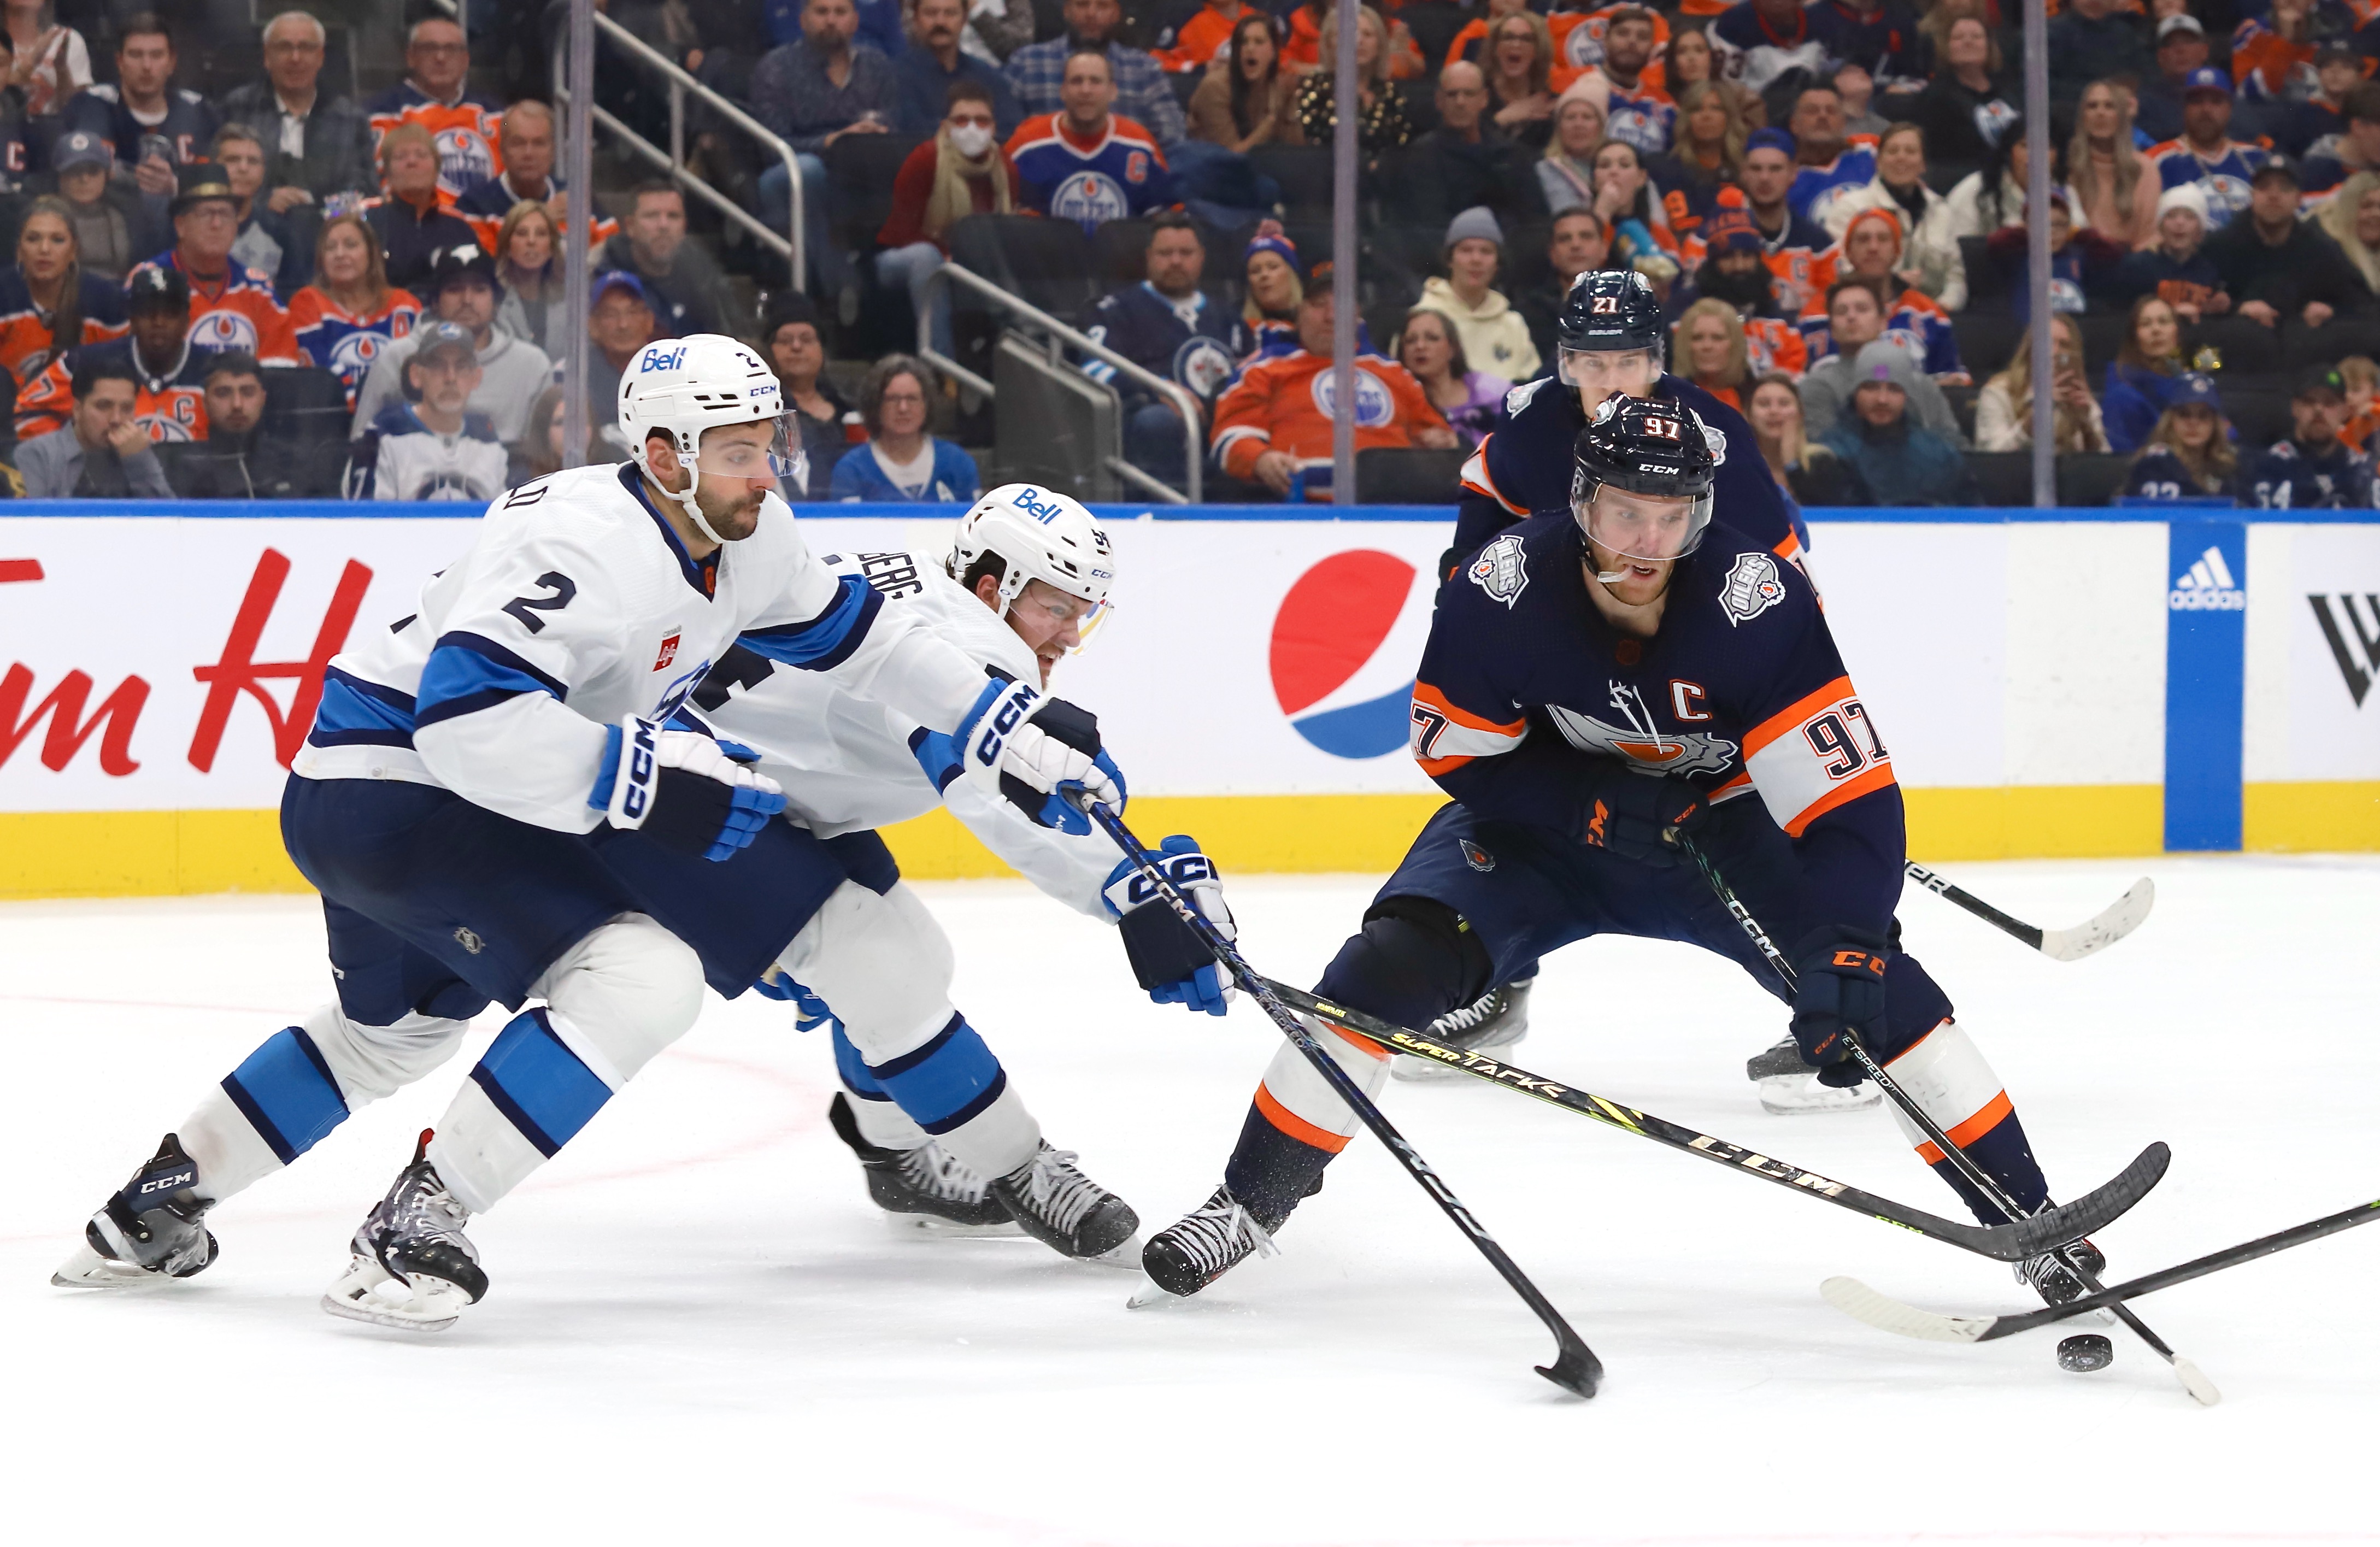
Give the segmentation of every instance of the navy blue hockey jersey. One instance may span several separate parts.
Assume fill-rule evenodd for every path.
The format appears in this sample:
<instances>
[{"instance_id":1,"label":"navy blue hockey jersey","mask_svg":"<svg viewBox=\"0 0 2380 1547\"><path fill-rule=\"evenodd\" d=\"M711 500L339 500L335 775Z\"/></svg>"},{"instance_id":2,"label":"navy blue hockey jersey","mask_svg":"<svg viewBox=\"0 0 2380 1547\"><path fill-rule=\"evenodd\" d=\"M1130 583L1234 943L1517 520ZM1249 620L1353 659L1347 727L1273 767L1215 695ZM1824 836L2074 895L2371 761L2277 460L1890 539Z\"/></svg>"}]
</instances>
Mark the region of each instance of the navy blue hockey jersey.
<instances>
[{"instance_id":1,"label":"navy blue hockey jersey","mask_svg":"<svg viewBox=\"0 0 2380 1547\"><path fill-rule=\"evenodd\" d=\"M1506 400L1506 422L1483 441L1463 467L1463 492L1452 551L1466 556L1504 527L1540 512L1569 509L1575 438L1587 421L1576 390L1549 376L1513 388ZM1738 412L1693 382L1664 373L1654 386L1653 396L1682 404L1726 439L1725 458L1716 475L1714 516L1782 558L1797 559L1807 546L1807 535L1761 457L1750 426Z\"/></svg>"},{"instance_id":2,"label":"navy blue hockey jersey","mask_svg":"<svg viewBox=\"0 0 2380 1547\"><path fill-rule=\"evenodd\" d=\"M177 166L206 161L220 120L213 107L197 92L176 87L166 89L167 109L163 120L153 125L143 124L121 100L116 85L102 84L86 88L68 102L63 113L63 130L92 132L108 144L116 161L128 166L139 163L142 140L152 137L162 138L170 148L169 159Z\"/></svg>"},{"instance_id":3,"label":"navy blue hockey jersey","mask_svg":"<svg viewBox=\"0 0 2380 1547\"><path fill-rule=\"evenodd\" d=\"M1239 319L1201 291L1180 302L1167 298L1146 281L1100 298L1085 330L1088 336L1158 375L1178 382L1209 404L1232 376L1239 358L1232 347ZM1148 395L1129 381L1118 380L1113 367L1096 359L1086 362L1085 369L1094 380L1112 381L1127 399Z\"/></svg>"},{"instance_id":4,"label":"navy blue hockey jersey","mask_svg":"<svg viewBox=\"0 0 2380 1547\"><path fill-rule=\"evenodd\" d=\"M2326 452L2315 453L2291 439L2276 443L2242 470L2243 502L2264 509L2312 509L2368 508L2374 503L2374 485L2371 461L2341 441L2334 441Z\"/></svg>"},{"instance_id":5,"label":"navy blue hockey jersey","mask_svg":"<svg viewBox=\"0 0 2380 1547\"><path fill-rule=\"evenodd\" d=\"M1645 640L1614 631L1587 596L1584 538L1568 513L1542 514L1496 537L1442 586L1414 692L1410 747L1425 771L1450 795L1480 816L1577 835L1584 828L1582 777L1589 759L1626 758L1646 775L1682 779L1708 792L1714 804L1755 794L1793 843L1804 888L1801 917L1884 932L1900 892L1905 843L1902 804L1889 753L1849 678L1808 579L1763 542L1717 524L1674 572L1658 633Z\"/></svg>"}]
</instances>

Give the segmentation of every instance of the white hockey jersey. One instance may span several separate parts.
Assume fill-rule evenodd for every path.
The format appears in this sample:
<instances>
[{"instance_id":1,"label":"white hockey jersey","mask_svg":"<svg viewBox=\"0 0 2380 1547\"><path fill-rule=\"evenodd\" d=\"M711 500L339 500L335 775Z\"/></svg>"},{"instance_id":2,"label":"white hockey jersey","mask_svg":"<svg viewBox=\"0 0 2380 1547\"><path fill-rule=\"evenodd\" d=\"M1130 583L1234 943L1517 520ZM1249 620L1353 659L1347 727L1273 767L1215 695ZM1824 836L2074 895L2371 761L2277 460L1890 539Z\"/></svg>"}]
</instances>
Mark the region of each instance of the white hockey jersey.
<instances>
[{"instance_id":1,"label":"white hockey jersey","mask_svg":"<svg viewBox=\"0 0 2380 1547\"><path fill-rule=\"evenodd\" d=\"M589 832L605 819L589 802L606 754L607 729L632 714L662 723L738 640L751 652L890 705L917 723L955 729L988 687L980 663L904 613L887 612L881 593L860 579L828 569L808 550L789 509L772 493L762 502L757 532L697 564L649 502L634 464L571 469L524 485L491 504L472 547L423 587L418 610L334 658L326 673L320 710L293 772L312 779L391 779L441 786L501 814L552 830Z\"/></svg>"},{"instance_id":2,"label":"white hockey jersey","mask_svg":"<svg viewBox=\"0 0 2380 1547\"><path fill-rule=\"evenodd\" d=\"M1099 831L1073 836L1037 826L1011 804L960 777L956 747L897 707L856 695L829 676L783 670L756 653L731 651L696 692L678 718L726 741L739 742L761 754L760 769L784 788L788 816L826 837L889 826L944 805L990 850L1053 898L1095 918L1116 917L1101 894L1120 858L1111 841ZM946 574L941 563L903 551L827 554L820 562L845 582L859 581L883 600L885 617L914 621L978 663L978 682L989 667L1033 684L1040 682L1038 659L1005 622Z\"/></svg>"}]
</instances>

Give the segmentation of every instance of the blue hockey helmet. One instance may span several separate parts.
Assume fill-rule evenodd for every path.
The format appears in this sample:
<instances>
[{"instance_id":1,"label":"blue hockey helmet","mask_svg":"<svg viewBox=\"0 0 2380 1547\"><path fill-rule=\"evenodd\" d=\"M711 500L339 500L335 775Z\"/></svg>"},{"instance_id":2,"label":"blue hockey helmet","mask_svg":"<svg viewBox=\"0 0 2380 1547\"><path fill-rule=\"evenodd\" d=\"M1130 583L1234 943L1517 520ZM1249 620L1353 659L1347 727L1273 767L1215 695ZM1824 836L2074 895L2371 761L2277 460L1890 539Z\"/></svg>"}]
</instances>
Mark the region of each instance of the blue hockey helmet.
<instances>
[{"instance_id":1,"label":"blue hockey helmet","mask_svg":"<svg viewBox=\"0 0 2380 1547\"><path fill-rule=\"evenodd\" d=\"M1726 455L1725 435L1705 424L1692 409L1672 401L1616 395L1600 405L1573 441L1572 515L1588 537L1621 556L1650 562L1682 558L1695 550L1711 519L1716 472ZM1632 502L1598 502L1597 495L1607 489L1650 499L1687 502L1682 513L1648 509Z\"/></svg>"}]
</instances>

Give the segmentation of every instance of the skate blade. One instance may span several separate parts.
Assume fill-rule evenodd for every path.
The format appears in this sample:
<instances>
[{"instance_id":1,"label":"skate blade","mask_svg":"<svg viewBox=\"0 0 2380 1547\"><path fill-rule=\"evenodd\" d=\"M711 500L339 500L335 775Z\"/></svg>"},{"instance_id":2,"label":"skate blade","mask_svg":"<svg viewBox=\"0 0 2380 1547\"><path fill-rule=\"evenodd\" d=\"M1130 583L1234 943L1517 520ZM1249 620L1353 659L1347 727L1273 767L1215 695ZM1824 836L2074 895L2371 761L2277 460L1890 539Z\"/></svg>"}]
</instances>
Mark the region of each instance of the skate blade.
<instances>
[{"instance_id":1,"label":"skate blade","mask_svg":"<svg viewBox=\"0 0 2380 1547\"><path fill-rule=\"evenodd\" d=\"M1141 1283L1126 1299L1127 1309L1140 1309L1157 1305L1178 1302L1184 1298L1174 1295L1159 1286L1153 1278L1144 1274Z\"/></svg>"},{"instance_id":2,"label":"skate blade","mask_svg":"<svg viewBox=\"0 0 2380 1547\"><path fill-rule=\"evenodd\" d=\"M1140 1268L1143 1241L1136 1231L1127 1239L1105 1252L1075 1260L1093 1265L1137 1272Z\"/></svg>"},{"instance_id":3,"label":"skate blade","mask_svg":"<svg viewBox=\"0 0 2380 1547\"><path fill-rule=\"evenodd\" d=\"M1869 1109L1881 1104L1881 1094L1870 1082L1847 1089L1823 1085L1817 1082L1815 1071L1767 1077L1756 1082L1760 1104L1765 1111L1779 1116L1800 1116Z\"/></svg>"},{"instance_id":4,"label":"skate blade","mask_svg":"<svg viewBox=\"0 0 2380 1547\"><path fill-rule=\"evenodd\" d=\"M423 1275L406 1283L386 1273L376 1262L360 1258L321 1297L320 1307L333 1316L407 1332L439 1332L453 1326L470 1299L467 1292L447 1281Z\"/></svg>"},{"instance_id":5,"label":"skate blade","mask_svg":"<svg viewBox=\"0 0 2380 1547\"><path fill-rule=\"evenodd\" d=\"M98 1255L87 1243L79 1247L51 1276L50 1282L55 1287L73 1289L95 1289L136 1292L162 1287L174 1282L170 1275L115 1262Z\"/></svg>"},{"instance_id":6,"label":"skate blade","mask_svg":"<svg viewBox=\"0 0 2380 1547\"><path fill-rule=\"evenodd\" d=\"M964 1225L934 1215L886 1213L882 1215L889 1229L897 1236L968 1239L976 1238L993 1239L1022 1237L1026 1233L1012 1220L979 1226Z\"/></svg>"}]
</instances>

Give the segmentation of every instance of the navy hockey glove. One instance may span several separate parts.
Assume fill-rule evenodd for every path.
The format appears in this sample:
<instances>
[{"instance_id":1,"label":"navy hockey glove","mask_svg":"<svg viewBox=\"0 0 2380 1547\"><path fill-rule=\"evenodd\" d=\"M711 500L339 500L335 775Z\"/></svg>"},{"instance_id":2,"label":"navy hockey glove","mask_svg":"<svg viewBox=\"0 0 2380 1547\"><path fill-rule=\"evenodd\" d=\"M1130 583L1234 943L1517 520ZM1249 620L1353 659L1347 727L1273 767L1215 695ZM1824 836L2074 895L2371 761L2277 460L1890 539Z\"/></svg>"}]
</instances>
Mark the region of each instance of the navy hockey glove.
<instances>
[{"instance_id":1,"label":"navy hockey glove","mask_svg":"<svg viewBox=\"0 0 2380 1547\"><path fill-rule=\"evenodd\" d=\"M1084 792L1121 814L1126 795L1123 775L1100 746L1096 717L1067 701L1047 697L1026 683L995 680L984 692L953 732L967 776L990 786L1038 825L1080 836L1090 831L1089 821L1067 797Z\"/></svg>"},{"instance_id":2,"label":"navy hockey glove","mask_svg":"<svg viewBox=\"0 0 2380 1547\"><path fill-rule=\"evenodd\" d=\"M1111 874L1103 894L1111 909L1119 914L1119 930L1137 982L1158 1004L1181 1003L1193 1012L1225 1015L1232 987L1214 955L1130 860L1121 862ZM1226 940L1236 940L1236 927L1224 899L1216 869L1191 837L1173 834L1150 856L1162 874Z\"/></svg>"},{"instance_id":3,"label":"navy hockey glove","mask_svg":"<svg viewBox=\"0 0 2380 1547\"><path fill-rule=\"evenodd\" d=\"M1614 759L1597 758L1584 786L1579 839L1585 844L1658 869L1676 865L1683 856L1677 840L1692 835L1706 822L1710 809L1702 791L1682 780L1633 771L1629 764Z\"/></svg>"},{"instance_id":4,"label":"navy hockey glove","mask_svg":"<svg viewBox=\"0 0 2380 1547\"><path fill-rule=\"evenodd\" d=\"M719 741L694 732L657 729L633 715L607 730L607 747L589 804L603 811L612 827L638 831L667 849L722 862L748 845L771 818L784 809L785 799L776 782L742 766Z\"/></svg>"},{"instance_id":5,"label":"navy hockey glove","mask_svg":"<svg viewBox=\"0 0 2380 1547\"><path fill-rule=\"evenodd\" d=\"M1791 1030L1804 1061L1818 1068L1819 1083L1840 1088L1857 1085L1866 1077L1864 1069L1852 1058L1843 1034L1848 1029L1865 1045L1877 1043L1886 1030L1886 971L1888 942L1880 936L1850 926L1829 925L1815 930L1802 940L1793 958L1798 982Z\"/></svg>"}]
</instances>

